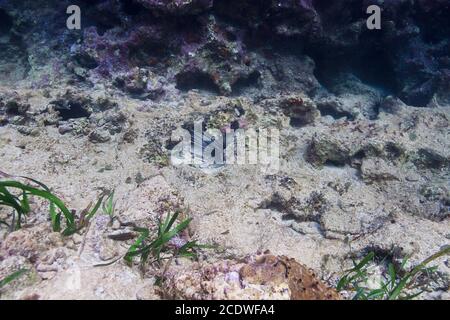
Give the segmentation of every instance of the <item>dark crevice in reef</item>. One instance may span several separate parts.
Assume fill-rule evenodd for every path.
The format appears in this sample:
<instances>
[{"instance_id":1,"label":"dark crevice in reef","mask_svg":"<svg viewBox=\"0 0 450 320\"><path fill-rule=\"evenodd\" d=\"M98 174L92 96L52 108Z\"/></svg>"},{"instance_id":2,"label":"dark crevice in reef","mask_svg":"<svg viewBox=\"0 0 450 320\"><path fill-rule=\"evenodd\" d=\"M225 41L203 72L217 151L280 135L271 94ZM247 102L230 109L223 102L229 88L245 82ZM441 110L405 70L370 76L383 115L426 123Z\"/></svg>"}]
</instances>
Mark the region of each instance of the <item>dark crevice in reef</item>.
<instances>
[{"instance_id":1,"label":"dark crevice in reef","mask_svg":"<svg viewBox=\"0 0 450 320\"><path fill-rule=\"evenodd\" d=\"M450 159L449 159L435 151L426 148L422 148L418 150L416 159L413 161L418 168L423 169L422 168L439 170L445 168L450 168Z\"/></svg>"},{"instance_id":2,"label":"dark crevice in reef","mask_svg":"<svg viewBox=\"0 0 450 320\"><path fill-rule=\"evenodd\" d=\"M307 122L302 119L298 118L291 118L289 123L290 125L291 126L295 128L300 128L308 124Z\"/></svg>"},{"instance_id":3,"label":"dark crevice in reef","mask_svg":"<svg viewBox=\"0 0 450 320\"><path fill-rule=\"evenodd\" d=\"M371 120L377 120L379 117L381 106L381 102L382 101L378 102L374 105L373 110L373 114L368 117Z\"/></svg>"},{"instance_id":4,"label":"dark crevice in reef","mask_svg":"<svg viewBox=\"0 0 450 320\"><path fill-rule=\"evenodd\" d=\"M0 36L4 35L9 33L13 26L13 20L7 13L7 12L1 9L0 10Z\"/></svg>"},{"instance_id":5,"label":"dark crevice in reef","mask_svg":"<svg viewBox=\"0 0 450 320\"><path fill-rule=\"evenodd\" d=\"M213 3L213 12L217 15L224 19L232 22L241 24L243 26L247 24L252 24L257 21L254 21L255 17L261 17L267 14L267 9L270 4L270 0L259 0L258 5L252 4L251 1L233 0L215 0ZM247 16L247 19L243 18Z\"/></svg>"},{"instance_id":6,"label":"dark crevice in reef","mask_svg":"<svg viewBox=\"0 0 450 320\"><path fill-rule=\"evenodd\" d=\"M365 84L382 90L386 95L390 94L394 94L398 92L398 87L395 74L390 60L382 50L372 48L367 50L362 49L364 52L356 54L345 54L338 56L329 55L323 51L307 50L306 53L311 56L315 63L315 67L314 74L321 85L328 89L333 88L339 80L341 75L347 73L353 74Z\"/></svg>"},{"instance_id":7,"label":"dark crevice in reef","mask_svg":"<svg viewBox=\"0 0 450 320\"><path fill-rule=\"evenodd\" d=\"M357 62L351 67L356 76L365 83L375 87L381 88L387 94L394 94L398 92L398 86L396 80L396 78L392 64L387 54L383 51L381 42L376 41L363 44L363 54L355 60ZM351 56L348 60L353 60Z\"/></svg>"},{"instance_id":8,"label":"dark crevice in reef","mask_svg":"<svg viewBox=\"0 0 450 320\"><path fill-rule=\"evenodd\" d=\"M153 43L149 42L142 46L130 48L129 57L132 65L140 67L147 67L152 66L153 61L158 61L158 58L162 58L168 54L168 50L164 47L157 43Z\"/></svg>"},{"instance_id":9,"label":"dark crevice in reef","mask_svg":"<svg viewBox=\"0 0 450 320\"><path fill-rule=\"evenodd\" d=\"M364 85L373 87L384 94L395 94L409 105L425 107L447 82L450 68L449 44L450 26L448 19L450 8L444 1L383 1L382 30L367 30L366 25L368 1L362 0L337 1L317 0L288 1L222 0L173 1L99 0L80 0L83 30L79 34L82 41L76 44L71 36L54 37L54 52L73 47L71 58L91 76L98 72L99 77L111 78L135 66L151 68L157 76L164 76L169 69L175 74L177 87L181 90L200 89L216 94L231 95L254 95L257 90L264 91L261 96L273 96L280 92L301 91L311 94L319 90L319 85L307 83L308 78L315 78L334 95L333 86L340 82L342 73L355 75ZM24 25L43 25L42 32L31 27L29 31L18 32L26 45L23 51L35 56L37 49L31 43L40 43L38 38L58 33L65 34L64 18L58 12L70 1L52 2L59 3L54 12L47 10L32 23L23 1L18 1L13 16ZM0 9L0 35L15 33L13 20L4 9ZM323 107L321 112L335 117L345 116L350 119L350 115L333 111ZM301 64L307 65L305 55L311 58L315 66L314 74ZM9 46L8 58L1 59L10 64L10 56L17 56L17 50ZM265 76L267 69L276 74L286 75L272 80ZM298 57L298 63L291 63L284 59L288 54ZM0 4L10 10L14 1L4 0ZM376 119L377 109L371 115L370 110L362 115ZM45 3L38 0L33 3L37 8Z\"/></svg>"},{"instance_id":10,"label":"dark crevice in reef","mask_svg":"<svg viewBox=\"0 0 450 320\"><path fill-rule=\"evenodd\" d=\"M400 158L405 156L405 150L404 150L395 143L393 142L387 142L384 147L384 151L386 154L386 158L389 160L394 161Z\"/></svg>"},{"instance_id":11,"label":"dark crevice in reef","mask_svg":"<svg viewBox=\"0 0 450 320\"><path fill-rule=\"evenodd\" d=\"M82 24L84 29L91 27L95 27L99 35L104 35L108 30L112 29L117 26L121 26L122 22L120 15L116 8L120 8L119 7L103 1L99 0L93 1L84 0L79 4L81 10L84 14L83 15Z\"/></svg>"},{"instance_id":12,"label":"dark crevice in reef","mask_svg":"<svg viewBox=\"0 0 450 320\"><path fill-rule=\"evenodd\" d=\"M424 41L430 44L437 44L443 41L443 39L450 39L450 25L449 21L450 13L450 6L447 1L447 6L441 6L438 10L434 9L433 14L429 14L427 11L440 6L437 0L435 5L430 1L429 5L428 3L429 8L420 8L420 5L416 3L416 10L414 14L414 18L417 22L417 24L420 28L420 31Z\"/></svg>"},{"instance_id":13,"label":"dark crevice in reef","mask_svg":"<svg viewBox=\"0 0 450 320\"><path fill-rule=\"evenodd\" d=\"M336 1L322 0L314 0L314 8L319 14L322 20L323 26L325 30L329 29L333 29L337 25L350 25L350 24L358 21L358 20L366 18L365 9L361 4L361 0L347 0L343 2Z\"/></svg>"},{"instance_id":14,"label":"dark crevice in reef","mask_svg":"<svg viewBox=\"0 0 450 320\"><path fill-rule=\"evenodd\" d=\"M185 72L179 73L176 77L177 89L184 91L188 91L194 89L208 92L216 95L220 94L220 90L214 83L209 75L199 71L194 72Z\"/></svg>"},{"instance_id":15,"label":"dark crevice in reef","mask_svg":"<svg viewBox=\"0 0 450 320\"><path fill-rule=\"evenodd\" d=\"M350 113L345 111L339 111L332 107L328 105L319 105L318 108L321 114L321 116L327 116L327 115L332 117L335 119L339 119L345 117L350 121L352 121L354 120L354 116Z\"/></svg>"},{"instance_id":16,"label":"dark crevice in reef","mask_svg":"<svg viewBox=\"0 0 450 320\"><path fill-rule=\"evenodd\" d=\"M244 93L247 88L251 87L257 87L258 83L258 79L259 80L261 75L259 71L254 71L247 77L241 78L232 85L232 89L233 95L240 95Z\"/></svg>"},{"instance_id":17,"label":"dark crevice in reef","mask_svg":"<svg viewBox=\"0 0 450 320\"><path fill-rule=\"evenodd\" d=\"M66 121L71 119L86 118L90 116L90 114L81 104L74 102L73 102L66 108L56 108L56 110L63 121Z\"/></svg>"},{"instance_id":18,"label":"dark crevice in reef","mask_svg":"<svg viewBox=\"0 0 450 320\"><path fill-rule=\"evenodd\" d=\"M272 199L269 201L260 205L259 209L267 209L279 212L286 212L286 205L282 203L282 200L277 198L274 194ZM296 217L292 215L294 214L287 213L283 215L284 219L293 219Z\"/></svg>"},{"instance_id":19,"label":"dark crevice in reef","mask_svg":"<svg viewBox=\"0 0 450 320\"><path fill-rule=\"evenodd\" d=\"M315 63L314 75L321 85L327 88L333 87L332 86L335 78L337 78L338 74L342 72L342 68L341 68L339 63L331 62L327 59L325 57L321 57L321 55L314 52L307 52L308 55L312 57Z\"/></svg>"},{"instance_id":20,"label":"dark crevice in reef","mask_svg":"<svg viewBox=\"0 0 450 320\"><path fill-rule=\"evenodd\" d=\"M23 30L19 30L15 27L13 15L8 12L8 10L0 8L0 83L8 83L25 79L27 76L31 68L28 61L27 43L25 43L22 32Z\"/></svg>"},{"instance_id":21,"label":"dark crevice in reef","mask_svg":"<svg viewBox=\"0 0 450 320\"><path fill-rule=\"evenodd\" d=\"M418 82L413 86L409 87L407 91L405 90L399 93L400 98L410 105L418 107L426 107L431 100L437 88L437 81L435 77L427 80L423 77L423 82Z\"/></svg>"},{"instance_id":22,"label":"dark crevice in reef","mask_svg":"<svg viewBox=\"0 0 450 320\"><path fill-rule=\"evenodd\" d=\"M325 161L324 166L327 167L332 167L341 168L345 167L347 162L345 161L331 160L329 159Z\"/></svg>"},{"instance_id":23,"label":"dark crevice in reef","mask_svg":"<svg viewBox=\"0 0 450 320\"><path fill-rule=\"evenodd\" d=\"M137 15L146 9L141 5L137 3L133 0L121 0L122 10L123 10L125 14L133 16L135 16Z\"/></svg>"},{"instance_id":24,"label":"dark crevice in reef","mask_svg":"<svg viewBox=\"0 0 450 320\"><path fill-rule=\"evenodd\" d=\"M293 214L286 214L282 216L282 219L283 221L296 220L296 216ZM269 207L265 209L268 209L276 211L280 211L281 210L277 210L280 208Z\"/></svg>"},{"instance_id":25,"label":"dark crevice in reef","mask_svg":"<svg viewBox=\"0 0 450 320\"><path fill-rule=\"evenodd\" d=\"M390 263L392 263L398 267L401 263L405 255L404 248L399 246L393 246L384 248L377 245L370 245L360 250L359 256L365 256L372 251L374 254L374 261L378 264L386 265L386 266Z\"/></svg>"}]
</instances>

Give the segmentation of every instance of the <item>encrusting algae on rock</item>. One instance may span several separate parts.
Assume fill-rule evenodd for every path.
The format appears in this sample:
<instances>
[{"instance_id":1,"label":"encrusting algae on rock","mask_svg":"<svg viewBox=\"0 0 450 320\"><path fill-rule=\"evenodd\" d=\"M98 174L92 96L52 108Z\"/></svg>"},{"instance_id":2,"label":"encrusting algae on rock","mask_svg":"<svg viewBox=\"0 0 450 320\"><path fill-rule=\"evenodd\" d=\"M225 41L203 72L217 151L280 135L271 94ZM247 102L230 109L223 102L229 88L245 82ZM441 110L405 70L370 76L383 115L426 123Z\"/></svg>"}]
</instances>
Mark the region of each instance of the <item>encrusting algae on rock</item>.
<instances>
[{"instance_id":1,"label":"encrusting algae on rock","mask_svg":"<svg viewBox=\"0 0 450 320\"><path fill-rule=\"evenodd\" d=\"M198 265L191 270L182 271L175 268L168 272L166 281L161 289L164 297L176 299L216 299L271 300L277 299L284 300L337 300L341 299L340 295L334 290L317 278L313 271L293 259L282 256L278 257L268 253L248 256L244 261L226 260L212 264Z\"/></svg>"}]
</instances>

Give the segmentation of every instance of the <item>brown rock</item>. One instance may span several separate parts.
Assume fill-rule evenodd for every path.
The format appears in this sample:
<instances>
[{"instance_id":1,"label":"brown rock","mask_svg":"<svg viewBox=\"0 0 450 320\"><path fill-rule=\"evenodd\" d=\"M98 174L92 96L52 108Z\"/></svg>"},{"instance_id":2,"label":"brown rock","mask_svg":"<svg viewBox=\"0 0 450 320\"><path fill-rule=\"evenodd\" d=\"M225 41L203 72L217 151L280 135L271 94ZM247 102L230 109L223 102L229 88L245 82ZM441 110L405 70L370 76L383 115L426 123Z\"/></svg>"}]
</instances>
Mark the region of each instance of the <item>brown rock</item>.
<instances>
[{"instance_id":1,"label":"brown rock","mask_svg":"<svg viewBox=\"0 0 450 320\"><path fill-rule=\"evenodd\" d=\"M284 256L283 255L280 259L285 266L290 290L291 290L291 300L340 300L340 296L335 289L329 287L317 278L315 274L304 266L295 261L295 259L290 259Z\"/></svg>"},{"instance_id":2,"label":"brown rock","mask_svg":"<svg viewBox=\"0 0 450 320\"><path fill-rule=\"evenodd\" d=\"M329 287L318 279L314 273L293 259L271 255L272 254L253 255L244 260L224 260L213 264L201 265L191 265L187 268L180 266L172 266L166 274L167 278L164 284L164 289L160 292L162 298L181 299L211 299L278 300L337 300L341 298L334 289Z\"/></svg>"},{"instance_id":3,"label":"brown rock","mask_svg":"<svg viewBox=\"0 0 450 320\"><path fill-rule=\"evenodd\" d=\"M297 262L293 259L288 258L284 256L278 257L269 254L257 257L254 263L246 264L241 268L239 273L242 279L252 284L265 284L270 283L274 285L278 285L287 281L291 294L291 300L336 300L340 299L339 294L333 289L321 282L313 272Z\"/></svg>"}]
</instances>

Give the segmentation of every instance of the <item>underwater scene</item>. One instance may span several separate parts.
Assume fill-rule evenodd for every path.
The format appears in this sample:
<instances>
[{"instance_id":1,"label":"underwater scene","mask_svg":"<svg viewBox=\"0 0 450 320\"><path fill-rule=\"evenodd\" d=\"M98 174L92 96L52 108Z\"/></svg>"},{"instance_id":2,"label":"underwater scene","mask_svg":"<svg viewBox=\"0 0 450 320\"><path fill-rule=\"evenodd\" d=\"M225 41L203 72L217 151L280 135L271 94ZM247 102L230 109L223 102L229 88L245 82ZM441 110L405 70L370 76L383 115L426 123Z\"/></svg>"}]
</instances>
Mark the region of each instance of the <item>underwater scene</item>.
<instances>
[{"instance_id":1,"label":"underwater scene","mask_svg":"<svg viewBox=\"0 0 450 320\"><path fill-rule=\"evenodd\" d=\"M0 0L0 300L450 300L450 0L26 0Z\"/></svg>"}]
</instances>

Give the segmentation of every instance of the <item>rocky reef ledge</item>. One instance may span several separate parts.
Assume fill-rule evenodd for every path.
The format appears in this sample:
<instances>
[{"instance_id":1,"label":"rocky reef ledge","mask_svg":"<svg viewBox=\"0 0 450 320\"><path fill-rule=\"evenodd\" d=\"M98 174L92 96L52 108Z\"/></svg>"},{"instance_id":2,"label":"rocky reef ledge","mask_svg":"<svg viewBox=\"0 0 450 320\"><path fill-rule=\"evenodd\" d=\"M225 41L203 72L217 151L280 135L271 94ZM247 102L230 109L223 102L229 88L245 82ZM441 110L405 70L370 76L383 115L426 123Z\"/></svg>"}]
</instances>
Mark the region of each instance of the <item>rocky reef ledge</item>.
<instances>
[{"instance_id":1,"label":"rocky reef ledge","mask_svg":"<svg viewBox=\"0 0 450 320\"><path fill-rule=\"evenodd\" d=\"M30 273L0 290L1 298L24 299L263 299L346 299L352 295L334 290L344 271L372 252L370 286L389 274L390 265L399 268L406 257L409 270L450 243L450 4L448 0L89 0L0 0L0 177L27 176L42 182L64 201L76 219L83 220L84 228L66 237L50 227L48 202L33 199L30 210L19 231L0 223L0 279L21 268ZM170 154L181 140L171 134L181 129L191 133L198 119L203 120L202 132L212 128L223 134L235 130L277 129L280 135L279 171L269 173L254 165L172 165ZM140 229L156 230L163 218L181 210L191 224L174 239L182 244L192 240L210 247L196 251L196 258L176 257L169 264L145 265L120 259L140 237ZM437 268L433 276L418 279L425 299L450 299L449 288L450 262L446 255L433 262ZM100 196L114 191L114 220L100 211L87 223L86 214ZM81 30L68 30L66 7L75 4L81 8ZM381 30L368 30L366 7L374 4L381 8ZM0 221L11 221L11 209L0 206Z\"/></svg>"}]
</instances>

